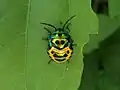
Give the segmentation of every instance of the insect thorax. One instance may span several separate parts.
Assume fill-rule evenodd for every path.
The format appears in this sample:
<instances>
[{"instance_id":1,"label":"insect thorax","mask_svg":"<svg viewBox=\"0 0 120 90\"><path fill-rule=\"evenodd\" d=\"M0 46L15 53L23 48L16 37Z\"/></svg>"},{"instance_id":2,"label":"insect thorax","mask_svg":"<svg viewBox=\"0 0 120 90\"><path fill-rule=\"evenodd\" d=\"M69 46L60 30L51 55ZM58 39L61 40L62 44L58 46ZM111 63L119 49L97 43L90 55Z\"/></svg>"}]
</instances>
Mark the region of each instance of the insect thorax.
<instances>
[{"instance_id":1,"label":"insect thorax","mask_svg":"<svg viewBox=\"0 0 120 90\"><path fill-rule=\"evenodd\" d=\"M57 31L53 32L48 38L49 38L49 45L48 43L49 47L53 47L52 46L58 49L62 49L68 46L71 47L72 43L72 40L69 34L63 31Z\"/></svg>"}]
</instances>

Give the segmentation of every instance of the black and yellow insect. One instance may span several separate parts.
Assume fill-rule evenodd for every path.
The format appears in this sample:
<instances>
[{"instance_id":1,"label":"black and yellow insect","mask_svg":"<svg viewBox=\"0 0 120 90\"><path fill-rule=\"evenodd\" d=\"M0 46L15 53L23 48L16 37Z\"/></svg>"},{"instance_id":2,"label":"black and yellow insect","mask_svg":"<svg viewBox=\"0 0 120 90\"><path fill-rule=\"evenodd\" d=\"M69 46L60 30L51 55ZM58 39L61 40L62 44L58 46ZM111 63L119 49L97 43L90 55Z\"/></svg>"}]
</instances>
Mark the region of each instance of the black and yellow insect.
<instances>
[{"instance_id":1,"label":"black and yellow insect","mask_svg":"<svg viewBox=\"0 0 120 90\"><path fill-rule=\"evenodd\" d=\"M48 48L47 52L51 59L48 63L49 63L53 60L58 63L63 63L67 61L69 61L69 60L72 55L73 51L73 46L76 44L74 44L72 39L69 33L70 32L69 25L72 23L68 23L71 19L75 17L75 15L73 16L66 21L61 28L57 28L53 25L46 23L40 23L51 27L55 30L52 32L47 28L45 26L44 29L48 31L49 34L48 37L43 39L43 40L47 40L48 42Z\"/></svg>"}]
</instances>

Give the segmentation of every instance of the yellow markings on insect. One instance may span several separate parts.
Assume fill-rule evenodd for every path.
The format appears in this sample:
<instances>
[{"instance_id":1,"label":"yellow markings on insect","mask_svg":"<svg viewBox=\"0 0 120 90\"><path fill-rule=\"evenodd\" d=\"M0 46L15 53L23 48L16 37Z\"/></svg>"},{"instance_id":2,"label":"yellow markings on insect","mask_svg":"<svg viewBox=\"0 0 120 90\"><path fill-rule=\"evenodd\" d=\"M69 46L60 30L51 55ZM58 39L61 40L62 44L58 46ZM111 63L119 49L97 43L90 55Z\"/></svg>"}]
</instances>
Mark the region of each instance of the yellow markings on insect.
<instances>
[{"instance_id":1,"label":"yellow markings on insect","mask_svg":"<svg viewBox=\"0 0 120 90\"><path fill-rule=\"evenodd\" d=\"M54 44L60 48L63 48L64 46L68 41L67 39L53 39L52 41ZM64 43L62 43L63 40ZM57 42L57 43L56 44L56 42Z\"/></svg>"},{"instance_id":2,"label":"yellow markings on insect","mask_svg":"<svg viewBox=\"0 0 120 90\"><path fill-rule=\"evenodd\" d=\"M63 63L70 59L70 58L72 54L72 50L68 47L63 48L62 50L58 50L57 48L53 47L48 51L50 57L56 62L59 63ZM59 59L59 60L58 61L58 59Z\"/></svg>"}]
</instances>

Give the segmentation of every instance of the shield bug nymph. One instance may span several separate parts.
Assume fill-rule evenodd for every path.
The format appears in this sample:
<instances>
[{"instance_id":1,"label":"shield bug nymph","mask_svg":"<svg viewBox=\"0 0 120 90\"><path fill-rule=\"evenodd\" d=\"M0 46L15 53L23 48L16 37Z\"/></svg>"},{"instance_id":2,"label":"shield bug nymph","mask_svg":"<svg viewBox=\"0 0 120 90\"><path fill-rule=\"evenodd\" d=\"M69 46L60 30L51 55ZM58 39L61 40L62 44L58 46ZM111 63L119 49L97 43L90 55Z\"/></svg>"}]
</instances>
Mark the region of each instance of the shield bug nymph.
<instances>
[{"instance_id":1,"label":"shield bug nymph","mask_svg":"<svg viewBox=\"0 0 120 90\"><path fill-rule=\"evenodd\" d=\"M69 61L70 57L72 56L73 50L73 46L75 45L69 33L70 33L71 30L69 28L70 23L69 22L71 19L75 17L75 15L71 17L61 26L63 27L59 28L58 28L51 24L45 23L41 23L41 24L49 26L53 28L55 30L53 31L49 30L48 28L44 27L44 29L48 31L49 34L46 39L45 37L43 40L47 40L48 42L48 48L47 52L49 56L51 59L48 63L50 63L52 60L58 63L63 63L67 61Z\"/></svg>"}]
</instances>

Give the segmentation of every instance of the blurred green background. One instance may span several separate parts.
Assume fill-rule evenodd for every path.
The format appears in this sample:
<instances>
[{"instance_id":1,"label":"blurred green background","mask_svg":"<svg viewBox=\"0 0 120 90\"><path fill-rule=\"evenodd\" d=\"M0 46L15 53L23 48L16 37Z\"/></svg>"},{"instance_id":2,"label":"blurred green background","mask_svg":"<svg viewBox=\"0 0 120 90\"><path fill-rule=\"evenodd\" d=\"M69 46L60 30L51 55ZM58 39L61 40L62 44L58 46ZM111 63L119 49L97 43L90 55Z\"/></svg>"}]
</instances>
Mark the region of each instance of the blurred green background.
<instances>
[{"instance_id":1,"label":"blurred green background","mask_svg":"<svg viewBox=\"0 0 120 90\"><path fill-rule=\"evenodd\" d=\"M116 26L118 24L118 22L113 24L113 20L111 20L111 22L107 22L100 17L98 18L103 21L100 22L102 22L106 25L100 24L100 27L103 28L99 30L104 30L113 31L114 29L114 32L109 36L103 40L104 41L99 42L98 46L89 53L85 53L84 56L85 56L83 60L84 60L84 71L83 73L81 85L80 84L79 90L119 90L120 88L120 28L119 26ZM105 29L109 27L111 27L113 28ZM92 45L91 43L89 46ZM104 23L105 21L106 23L106 24ZM110 24L112 23L112 25Z\"/></svg>"},{"instance_id":2,"label":"blurred green background","mask_svg":"<svg viewBox=\"0 0 120 90\"><path fill-rule=\"evenodd\" d=\"M97 35L90 35L90 39L88 43L84 48L84 56L85 56L83 60L84 62L84 70L81 84L78 90L120 90L120 17L118 8L119 9L120 9L118 3L120 3L119 0L101 0L101 2L99 2L103 4L97 4L95 7L95 3L92 8L96 13L99 19L99 34ZM94 4L95 2L100 0L93 0ZM106 3L107 2L109 3Z\"/></svg>"}]
</instances>

